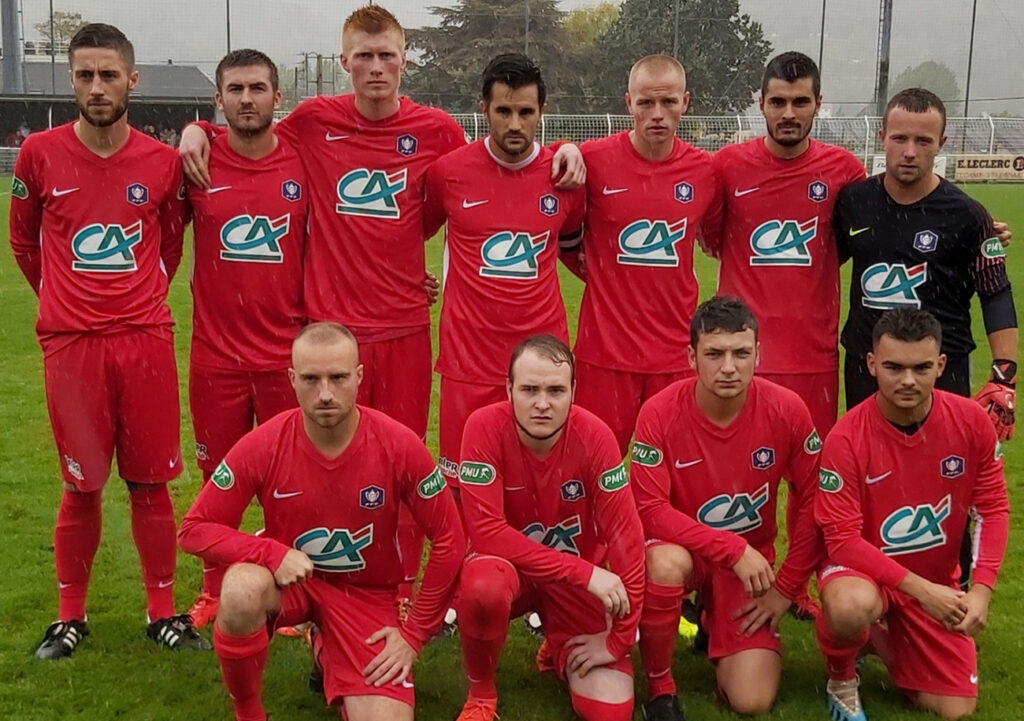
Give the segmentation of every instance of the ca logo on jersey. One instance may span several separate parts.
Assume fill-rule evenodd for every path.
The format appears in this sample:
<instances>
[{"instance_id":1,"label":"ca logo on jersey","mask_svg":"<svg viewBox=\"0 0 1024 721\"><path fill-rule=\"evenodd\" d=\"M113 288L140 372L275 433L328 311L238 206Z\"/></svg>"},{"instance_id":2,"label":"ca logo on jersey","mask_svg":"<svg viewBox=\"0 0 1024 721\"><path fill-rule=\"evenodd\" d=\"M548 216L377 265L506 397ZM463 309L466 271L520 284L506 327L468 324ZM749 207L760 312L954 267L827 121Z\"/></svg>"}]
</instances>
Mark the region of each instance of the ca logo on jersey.
<instances>
[{"instance_id":1,"label":"ca logo on jersey","mask_svg":"<svg viewBox=\"0 0 1024 721\"><path fill-rule=\"evenodd\" d=\"M353 533L346 529L331 529L320 527L304 532L295 539L293 545L296 549L305 553L311 560L317 570L339 573L358 571L366 568L366 562L362 552L373 543L373 525L372 523Z\"/></svg>"},{"instance_id":2,"label":"ca logo on jersey","mask_svg":"<svg viewBox=\"0 0 1024 721\"><path fill-rule=\"evenodd\" d=\"M740 493L735 495L721 494L705 502L698 511L697 520L708 527L737 533L744 533L762 526L763 520L759 510L768 502L769 488L767 482L752 494Z\"/></svg>"},{"instance_id":3,"label":"ca logo on jersey","mask_svg":"<svg viewBox=\"0 0 1024 721\"><path fill-rule=\"evenodd\" d=\"M116 224L105 225L97 223L87 226L76 233L72 240L72 250L77 260L72 261L72 269L79 271L108 272L124 272L137 270L137 263L133 249L142 239L142 220L127 226Z\"/></svg>"},{"instance_id":4,"label":"ca logo on jersey","mask_svg":"<svg viewBox=\"0 0 1024 721\"><path fill-rule=\"evenodd\" d=\"M883 522L880 529L881 538L886 545L881 548L882 552L891 556L917 552L945 544L947 537L941 523L950 515L951 498L948 493L937 505L925 504L917 506L904 506L891 513Z\"/></svg>"},{"instance_id":5,"label":"ca logo on jersey","mask_svg":"<svg viewBox=\"0 0 1024 721\"><path fill-rule=\"evenodd\" d=\"M290 213L274 219L264 216L253 216L244 214L235 217L226 222L219 233L222 244L220 258L224 260L269 263L282 263L284 259L279 240L288 233L290 224Z\"/></svg>"},{"instance_id":6,"label":"ca logo on jersey","mask_svg":"<svg viewBox=\"0 0 1024 721\"><path fill-rule=\"evenodd\" d=\"M549 528L538 522L532 523L522 530L523 534L535 541L554 550L567 553L576 556L580 555L575 538L581 534L581 523L579 515L575 515Z\"/></svg>"},{"instance_id":7,"label":"ca logo on jersey","mask_svg":"<svg viewBox=\"0 0 1024 721\"><path fill-rule=\"evenodd\" d=\"M682 219L671 223L660 220L641 219L629 224L620 232L618 240L621 252L617 257L618 263L632 265L678 266L680 261L674 246L686 236L687 218Z\"/></svg>"},{"instance_id":8,"label":"ca logo on jersey","mask_svg":"<svg viewBox=\"0 0 1024 721\"><path fill-rule=\"evenodd\" d=\"M773 265L796 266L811 266L812 260L808 245L816 236L818 218L817 216L802 222L790 219L784 220L773 219L759 225L751 234L750 243L754 255L749 260L750 266Z\"/></svg>"},{"instance_id":9,"label":"ca logo on jersey","mask_svg":"<svg viewBox=\"0 0 1024 721\"><path fill-rule=\"evenodd\" d=\"M900 307L920 308L920 300L917 293L917 288L927 281L927 262L909 268L902 264L876 263L865 270L861 277L862 305L868 308L884 310Z\"/></svg>"},{"instance_id":10,"label":"ca logo on jersey","mask_svg":"<svg viewBox=\"0 0 1024 721\"><path fill-rule=\"evenodd\" d=\"M407 169L403 168L391 174L381 170L370 170L360 167L345 174L338 182L336 190L339 202L336 206L337 213L392 219L399 219L400 213L397 196L406 189L407 179Z\"/></svg>"},{"instance_id":11,"label":"ca logo on jersey","mask_svg":"<svg viewBox=\"0 0 1024 721\"><path fill-rule=\"evenodd\" d=\"M481 257L484 264L479 271L480 276L512 278L533 279L538 278L538 265L537 258L547 247L550 231L533 236L525 232L501 231L488 238L481 247Z\"/></svg>"}]
</instances>

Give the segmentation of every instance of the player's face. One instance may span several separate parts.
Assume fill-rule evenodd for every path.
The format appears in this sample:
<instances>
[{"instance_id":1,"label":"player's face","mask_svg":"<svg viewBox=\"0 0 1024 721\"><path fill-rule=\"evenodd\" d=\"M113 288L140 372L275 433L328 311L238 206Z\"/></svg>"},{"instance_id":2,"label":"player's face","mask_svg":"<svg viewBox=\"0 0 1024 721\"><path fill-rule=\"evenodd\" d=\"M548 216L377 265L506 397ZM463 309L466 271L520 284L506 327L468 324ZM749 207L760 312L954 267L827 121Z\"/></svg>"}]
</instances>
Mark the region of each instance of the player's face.
<instances>
[{"instance_id":1,"label":"player's face","mask_svg":"<svg viewBox=\"0 0 1024 721\"><path fill-rule=\"evenodd\" d=\"M543 110L539 103L537 85L528 85L514 90L504 83L497 82L492 86L490 99L481 101L481 109L489 123L492 148L504 161L515 162L522 159L532 151L536 132Z\"/></svg>"},{"instance_id":2,"label":"player's face","mask_svg":"<svg viewBox=\"0 0 1024 721\"><path fill-rule=\"evenodd\" d=\"M259 135L272 126L274 111L280 107L281 93L273 89L270 69L263 64L229 68L224 71L220 90L216 95L217 108L224 112L227 123L238 134L249 137Z\"/></svg>"},{"instance_id":3,"label":"player's face","mask_svg":"<svg viewBox=\"0 0 1024 721\"><path fill-rule=\"evenodd\" d=\"M343 47L341 61L343 67L351 76L354 94L358 97L373 101L382 101L397 99L401 76L406 64L404 46L401 35L395 30L388 30L381 33L371 34L361 30L350 30L343 39Z\"/></svg>"},{"instance_id":4,"label":"player's face","mask_svg":"<svg viewBox=\"0 0 1024 721\"><path fill-rule=\"evenodd\" d=\"M759 103L761 111L766 120L767 132L774 141L784 147L792 147L800 144L811 132L814 118L820 109L821 97L815 97L812 78L801 78L791 83L778 78L771 78L768 83L766 93L762 94Z\"/></svg>"},{"instance_id":5,"label":"player's face","mask_svg":"<svg viewBox=\"0 0 1024 721\"><path fill-rule=\"evenodd\" d=\"M891 109L881 132L882 143L886 158L886 176L903 185L912 185L931 175L935 159L945 142L942 116L938 109L930 108L924 113L915 113L898 106Z\"/></svg>"},{"instance_id":6,"label":"player's face","mask_svg":"<svg viewBox=\"0 0 1024 721\"><path fill-rule=\"evenodd\" d=\"M883 402L900 409L908 410L916 408L929 399L937 379L943 371L946 359L933 337L914 342L901 341L884 334L866 358L868 369L876 379Z\"/></svg>"},{"instance_id":7,"label":"player's face","mask_svg":"<svg viewBox=\"0 0 1024 721\"><path fill-rule=\"evenodd\" d=\"M339 339L336 343L318 344L300 340L293 348L291 368L288 373L304 416L321 428L333 428L346 419L354 407L359 386L362 380L363 368L358 359L357 345L347 339Z\"/></svg>"},{"instance_id":8,"label":"player's face","mask_svg":"<svg viewBox=\"0 0 1024 721\"><path fill-rule=\"evenodd\" d=\"M716 396L724 400L734 398L742 394L750 384L758 361L758 346L754 331L749 329L736 333L726 332L717 330L699 335L696 349L689 347L690 364L696 372L700 383Z\"/></svg>"},{"instance_id":9,"label":"player's face","mask_svg":"<svg viewBox=\"0 0 1024 721\"><path fill-rule=\"evenodd\" d=\"M127 110L130 92L138 82L138 73L129 67L118 51L106 48L79 48L73 52L71 62L71 83L81 117L93 127L109 127L124 116Z\"/></svg>"},{"instance_id":10,"label":"player's face","mask_svg":"<svg viewBox=\"0 0 1024 721\"><path fill-rule=\"evenodd\" d=\"M680 119L689 106L690 94L686 91L684 78L677 71L667 70L657 72L641 69L635 76L625 97L628 111L632 117L634 131L647 144L656 146L670 141L674 138Z\"/></svg>"},{"instance_id":11,"label":"player's face","mask_svg":"<svg viewBox=\"0 0 1024 721\"><path fill-rule=\"evenodd\" d=\"M574 388L570 364L565 362L559 364L531 350L526 350L515 362L511 379L507 383L507 389L519 428L532 438L539 440L550 438L563 427L568 417L574 396Z\"/></svg>"}]
</instances>

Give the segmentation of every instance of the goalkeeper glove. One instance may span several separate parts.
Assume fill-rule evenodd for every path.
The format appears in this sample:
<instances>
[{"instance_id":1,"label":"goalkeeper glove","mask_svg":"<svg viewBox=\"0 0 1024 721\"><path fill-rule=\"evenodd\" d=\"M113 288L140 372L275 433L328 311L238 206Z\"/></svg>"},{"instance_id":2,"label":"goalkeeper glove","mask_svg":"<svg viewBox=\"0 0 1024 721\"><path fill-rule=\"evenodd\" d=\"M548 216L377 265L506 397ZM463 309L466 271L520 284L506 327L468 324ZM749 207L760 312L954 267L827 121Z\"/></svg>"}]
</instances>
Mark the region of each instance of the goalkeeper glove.
<instances>
[{"instance_id":1,"label":"goalkeeper glove","mask_svg":"<svg viewBox=\"0 0 1024 721\"><path fill-rule=\"evenodd\" d=\"M1009 360L997 359L993 361L991 378L975 397L976 401L985 409L993 423L999 442L1012 438L1015 420L1015 401L1016 363Z\"/></svg>"}]
</instances>

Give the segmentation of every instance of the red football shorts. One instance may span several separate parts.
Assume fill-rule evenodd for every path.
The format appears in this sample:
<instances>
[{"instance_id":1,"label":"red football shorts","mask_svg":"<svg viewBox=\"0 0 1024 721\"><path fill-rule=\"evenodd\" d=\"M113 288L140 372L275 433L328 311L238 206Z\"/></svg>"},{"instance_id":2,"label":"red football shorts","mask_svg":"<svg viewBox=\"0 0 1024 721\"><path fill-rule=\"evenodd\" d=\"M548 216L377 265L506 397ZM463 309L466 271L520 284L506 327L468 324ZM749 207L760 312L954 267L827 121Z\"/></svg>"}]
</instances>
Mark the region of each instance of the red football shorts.
<instances>
[{"instance_id":1,"label":"red football shorts","mask_svg":"<svg viewBox=\"0 0 1024 721\"><path fill-rule=\"evenodd\" d=\"M181 473L180 432L180 414L176 365L172 340L140 330L132 330L111 335L83 334L51 353L44 342L44 371L47 405L64 480L84 492L96 491L104 486L110 473L110 464L116 449L119 473L124 480L136 483L167 483Z\"/></svg>"},{"instance_id":2,"label":"red football shorts","mask_svg":"<svg viewBox=\"0 0 1024 721\"><path fill-rule=\"evenodd\" d=\"M839 374L838 369L822 373L806 374L757 374L763 378L793 391L802 399L809 409L815 427L821 439L825 438L837 420L838 404Z\"/></svg>"},{"instance_id":3,"label":"red football shorts","mask_svg":"<svg viewBox=\"0 0 1024 721\"><path fill-rule=\"evenodd\" d=\"M888 630L887 666L895 685L906 692L923 692L942 696L978 697L978 672L976 644L971 637L946 630L941 623L926 613L916 600L897 590L880 587L867 575L844 566L828 565L818 575L818 585L821 590L836 578L849 577L861 578L874 584L883 602L883 618Z\"/></svg>"},{"instance_id":4,"label":"red football shorts","mask_svg":"<svg viewBox=\"0 0 1024 721\"><path fill-rule=\"evenodd\" d=\"M334 705L344 697L368 695L383 696L414 706L414 691L411 677L397 685L389 683L379 687L366 684L362 671L384 648L384 641L369 646L365 641L375 631L386 626L400 626L393 589L373 590L347 585L333 585L316 576L301 583L281 588L281 610L268 621L268 633L273 634L276 629L313 621L319 627L323 644L319 659L324 673L324 692L329 705Z\"/></svg>"},{"instance_id":5,"label":"red football shorts","mask_svg":"<svg viewBox=\"0 0 1024 721\"><path fill-rule=\"evenodd\" d=\"M458 486L458 470L463 432L468 416L480 408L507 399L506 385L493 385L473 383L453 380L442 375L440 386L439 431L439 467L448 480L449 485Z\"/></svg>"},{"instance_id":6,"label":"red football shorts","mask_svg":"<svg viewBox=\"0 0 1024 721\"><path fill-rule=\"evenodd\" d=\"M253 428L253 422L263 423L281 412L297 406L296 396L289 380L287 370L259 371L232 370L199 366L192 363L189 374L189 399L195 437L195 453L198 466L207 475L211 474L233 445Z\"/></svg>"},{"instance_id":7,"label":"red football shorts","mask_svg":"<svg viewBox=\"0 0 1024 721\"><path fill-rule=\"evenodd\" d=\"M595 414L611 428L619 445L621 454L625 456L633 433L640 408L645 401L672 383L693 375L692 369L669 373L639 373L610 369L578 360L576 368L576 389L575 402Z\"/></svg>"},{"instance_id":8,"label":"red football shorts","mask_svg":"<svg viewBox=\"0 0 1024 721\"><path fill-rule=\"evenodd\" d=\"M359 356L364 368L364 374L357 398L358 403L380 411L410 428L423 440L426 435L429 410L432 378L430 329L426 326L409 334L386 340L359 340Z\"/></svg>"}]
</instances>

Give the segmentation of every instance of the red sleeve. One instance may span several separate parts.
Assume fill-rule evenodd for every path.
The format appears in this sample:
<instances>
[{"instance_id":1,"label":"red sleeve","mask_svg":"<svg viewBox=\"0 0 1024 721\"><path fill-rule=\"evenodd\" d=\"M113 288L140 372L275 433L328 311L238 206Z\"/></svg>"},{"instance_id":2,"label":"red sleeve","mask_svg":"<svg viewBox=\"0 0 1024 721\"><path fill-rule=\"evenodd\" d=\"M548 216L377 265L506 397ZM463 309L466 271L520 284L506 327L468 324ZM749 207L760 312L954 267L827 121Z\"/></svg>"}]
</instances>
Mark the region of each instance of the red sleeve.
<instances>
[{"instance_id":1,"label":"red sleeve","mask_svg":"<svg viewBox=\"0 0 1024 721\"><path fill-rule=\"evenodd\" d=\"M411 511L416 522L430 541L429 557L413 608L401 629L403 637L418 652L441 626L455 590L455 585L466 551L466 540L454 501L444 479L429 452L418 439L410 439L403 501Z\"/></svg>"},{"instance_id":2,"label":"red sleeve","mask_svg":"<svg viewBox=\"0 0 1024 721\"><path fill-rule=\"evenodd\" d=\"M427 170L424 186L423 220L424 238L428 240L433 237L446 221L446 212L444 208L443 199L445 187L440 161L435 161Z\"/></svg>"},{"instance_id":3,"label":"red sleeve","mask_svg":"<svg viewBox=\"0 0 1024 721\"><path fill-rule=\"evenodd\" d=\"M188 211L181 165L175 155L171 169L173 180L165 198L159 209L159 217L161 229L161 241L160 254L168 280L172 280L181 260L183 251L183 237Z\"/></svg>"},{"instance_id":4,"label":"red sleeve","mask_svg":"<svg viewBox=\"0 0 1024 721\"><path fill-rule=\"evenodd\" d=\"M832 431L826 440L822 453L818 490L815 499L814 513L816 521L823 531L828 558L832 562L861 572L887 588L896 588L909 572L905 567L885 554L862 536L863 518L861 508L861 473L857 461L857 453L849 436Z\"/></svg>"},{"instance_id":5,"label":"red sleeve","mask_svg":"<svg viewBox=\"0 0 1024 721\"><path fill-rule=\"evenodd\" d=\"M807 407L796 399L789 415L791 419L791 435L789 451L789 461L784 475L789 485L788 505L797 509L795 513L787 514L787 518L795 518L795 526L787 529L788 541L787 554L776 576L776 588L784 596L792 600L805 587L810 577L818 568L823 554L823 539L814 519L814 505L818 476L821 442Z\"/></svg>"},{"instance_id":6,"label":"red sleeve","mask_svg":"<svg viewBox=\"0 0 1024 721\"><path fill-rule=\"evenodd\" d=\"M1006 550L1009 530L1009 509L1002 455L993 427L982 411L974 425L977 429L977 456L980 460L980 467L972 494L972 507L975 513L974 546L977 550L972 576L973 582L993 588Z\"/></svg>"},{"instance_id":7,"label":"red sleeve","mask_svg":"<svg viewBox=\"0 0 1024 721\"><path fill-rule=\"evenodd\" d=\"M641 409L638 419L632 456L631 472L633 492L646 537L674 543L703 556L721 566L730 567L738 561L747 547L747 542L740 536L732 532L713 529L700 523L672 506L670 499L671 481L668 466L664 461L664 422L659 416L658 409L648 402Z\"/></svg>"},{"instance_id":8,"label":"red sleeve","mask_svg":"<svg viewBox=\"0 0 1024 721\"><path fill-rule=\"evenodd\" d=\"M525 576L540 583L562 582L586 589L593 571L593 565L581 558L557 551L529 538L508 524L504 512L504 475L498 436L495 429L480 421L484 418L479 411L470 416L466 424L461 449L460 486L467 533L474 551L507 559Z\"/></svg>"},{"instance_id":9,"label":"red sleeve","mask_svg":"<svg viewBox=\"0 0 1024 721\"><path fill-rule=\"evenodd\" d=\"M263 482L264 459L269 457L260 434L250 434L242 439L227 455L204 486L183 520L178 531L178 542L182 550L197 556L208 562L223 565L246 562L263 566L272 572L278 568L290 548L274 539L253 536L237 530L246 509Z\"/></svg>"},{"instance_id":10,"label":"red sleeve","mask_svg":"<svg viewBox=\"0 0 1024 721\"><path fill-rule=\"evenodd\" d=\"M227 133L227 127L216 125L206 120L201 119L189 124L200 128L211 142L215 138L226 133Z\"/></svg>"},{"instance_id":11,"label":"red sleeve","mask_svg":"<svg viewBox=\"0 0 1024 721\"><path fill-rule=\"evenodd\" d=\"M724 213L724 204L723 181L712 163L712 177L713 197L701 220L698 238L698 242L703 250L708 256L716 258L720 257L721 251L721 241Z\"/></svg>"},{"instance_id":12,"label":"red sleeve","mask_svg":"<svg viewBox=\"0 0 1024 721\"><path fill-rule=\"evenodd\" d=\"M15 259L20 269L34 291L38 294L42 276L41 247L41 228L43 209L43 202L35 175L34 152L35 144L26 143L17 155L12 183L9 222L10 242Z\"/></svg>"}]
</instances>

